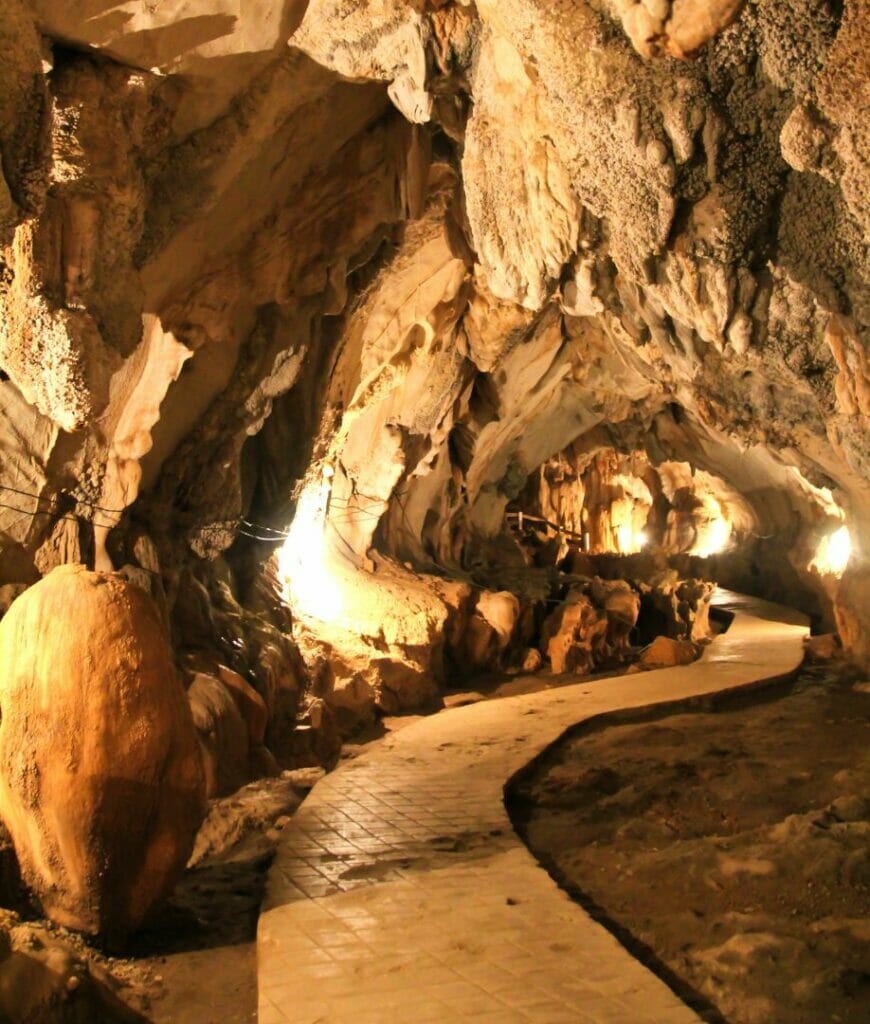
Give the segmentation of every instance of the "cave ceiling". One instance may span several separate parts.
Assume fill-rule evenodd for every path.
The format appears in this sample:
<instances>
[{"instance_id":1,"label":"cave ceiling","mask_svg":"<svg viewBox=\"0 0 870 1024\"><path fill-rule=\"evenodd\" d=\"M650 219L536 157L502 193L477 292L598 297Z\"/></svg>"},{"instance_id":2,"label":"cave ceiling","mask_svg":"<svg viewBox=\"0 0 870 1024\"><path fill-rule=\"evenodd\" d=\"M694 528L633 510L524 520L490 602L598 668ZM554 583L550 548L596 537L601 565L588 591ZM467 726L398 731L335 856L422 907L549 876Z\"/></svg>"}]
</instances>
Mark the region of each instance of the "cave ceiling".
<instances>
[{"instance_id":1,"label":"cave ceiling","mask_svg":"<svg viewBox=\"0 0 870 1024\"><path fill-rule=\"evenodd\" d=\"M376 553L428 570L465 570L504 528L504 514L538 468L564 451L641 453L653 464L684 463L725 482L755 533L799 545L824 523L848 520L860 555L870 516L870 373L867 358L870 20L865 0L672 0L415 0L199 0L153 4L138 0L5 0L0 16L0 487L0 583L29 582L79 549L99 568L116 568L143 534L175 565L247 550L263 560L303 494L327 477L335 518L332 553L353 568L371 569Z\"/></svg>"}]
</instances>

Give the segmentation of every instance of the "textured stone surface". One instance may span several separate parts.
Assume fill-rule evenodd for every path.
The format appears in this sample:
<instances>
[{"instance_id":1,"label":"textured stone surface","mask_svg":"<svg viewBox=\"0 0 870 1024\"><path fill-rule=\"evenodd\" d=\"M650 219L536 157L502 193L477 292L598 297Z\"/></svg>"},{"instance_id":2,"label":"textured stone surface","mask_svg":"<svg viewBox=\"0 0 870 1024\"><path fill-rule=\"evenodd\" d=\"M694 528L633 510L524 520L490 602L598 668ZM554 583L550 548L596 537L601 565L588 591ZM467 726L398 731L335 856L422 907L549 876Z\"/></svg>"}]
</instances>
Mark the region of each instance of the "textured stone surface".
<instances>
[{"instance_id":1,"label":"textured stone surface","mask_svg":"<svg viewBox=\"0 0 870 1024\"><path fill-rule=\"evenodd\" d=\"M427 703L436 695L442 638L472 613L417 574L441 572L488 591L491 566L526 564L503 516L536 472L569 460L589 495L590 536L605 553L625 552L618 535L651 519L670 554L700 559L713 501L728 505L735 558L710 561L704 571L782 597L792 593L824 623L855 621L857 591L809 568L818 541L843 520L851 526L854 568L866 560L870 466L867 348L868 286L867 16L862 1L490 0L421 3L297 0L89 3L9 0L0 18L0 584L31 585L58 562L148 570L180 649L226 664L258 692L269 712L265 743L278 756L309 694L366 714ZM371 679L349 669L321 694L287 634L274 588L264 601L258 573L292 520L300 486L319 486L329 468L327 547L337 575L362 606L337 624L381 660ZM571 511L560 485L542 496L552 511ZM333 637L337 664L351 664L360 651ZM408 621L382 611L397 595ZM679 565L679 577L704 575L696 564ZM395 563L379 578L377 554ZM851 650L864 649L846 624Z\"/></svg>"},{"instance_id":2,"label":"textured stone surface","mask_svg":"<svg viewBox=\"0 0 870 1024\"><path fill-rule=\"evenodd\" d=\"M211 798L225 795L237 789L247 781L250 744L247 726L233 694L221 679L197 672L187 690L193 719L200 742L205 780L206 797Z\"/></svg>"},{"instance_id":3,"label":"textured stone surface","mask_svg":"<svg viewBox=\"0 0 870 1024\"><path fill-rule=\"evenodd\" d=\"M205 811L202 770L192 719L158 613L144 592L117 576L91 573L81 567L63 566L19 597L0 623L0 656L4 669L0 685L0 757L4 766L0 782L0 813L12 836L24 879L50 918L63 925L116 938L140 925L181 874Z\"/></svg>"}]
</instances>

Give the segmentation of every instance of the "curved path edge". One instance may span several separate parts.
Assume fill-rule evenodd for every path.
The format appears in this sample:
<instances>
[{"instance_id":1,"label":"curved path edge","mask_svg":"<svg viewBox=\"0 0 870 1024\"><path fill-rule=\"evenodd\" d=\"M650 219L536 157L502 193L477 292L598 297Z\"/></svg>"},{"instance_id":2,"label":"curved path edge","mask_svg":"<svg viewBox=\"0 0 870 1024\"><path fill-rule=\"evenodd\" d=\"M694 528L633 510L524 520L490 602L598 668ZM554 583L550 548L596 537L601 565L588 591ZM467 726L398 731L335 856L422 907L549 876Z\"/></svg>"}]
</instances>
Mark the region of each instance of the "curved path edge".
<instances>
[{"instance_id":1,"label":"curved path edge","mask_svg":"<svg viewBox=\"0 0 870 1024\"><path fill-rule=\"evenodd\" d=\"M808 620L789 608L719 590L713 603L733 614L732 624L691 665L599 680L448 710L409 726L321 780L287 827L270 873L257 936L259 1024L550 1024L690 1024L701 1019L555 884L514 832L503 802L504 784L567 731L593 718L675 704L766 683L792 674L801 664Z\"/></svg>"}]
</instances>

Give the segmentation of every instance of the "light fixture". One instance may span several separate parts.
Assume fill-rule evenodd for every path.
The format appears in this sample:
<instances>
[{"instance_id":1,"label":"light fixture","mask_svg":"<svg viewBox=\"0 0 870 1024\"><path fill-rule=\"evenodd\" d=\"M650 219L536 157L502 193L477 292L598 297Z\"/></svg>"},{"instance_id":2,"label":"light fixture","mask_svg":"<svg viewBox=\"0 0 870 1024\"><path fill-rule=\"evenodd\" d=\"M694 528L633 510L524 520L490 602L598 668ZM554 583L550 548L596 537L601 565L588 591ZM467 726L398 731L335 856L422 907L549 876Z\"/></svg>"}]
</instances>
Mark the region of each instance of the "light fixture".
<instances>
[{"instance_id":1,"label":"light fixture","mask_svg":"<svg viewBox=\"0 0 870 1024\"><path fill-rule=\"evenodd\" d=\"M615 527L615 536L618 554L631 554L639 552L648 544L649 540L647 533L643 530L635 531L631 524L621 524Z\"/></svg>"},{"instance_id":2,"label":"light fixture","mask_svg":"<svg viewBox=\"0 0 870 1024\"><path fill-rule=\"evenodd\" d=\"M825 536L820 540L810 567L823 575L841 576L847 567L852 551L852 543L848 529L845 525L841 526Z\"/></svg>"},{"instance_id":3,"label":"light fixture","mask_svg":"<svg viewBox=\"0 0 870 1024\"><path fill-rule=\"evenodd\" d=\"M730 522L723 513L722 505L715 497L706 496L704 500L704 509L707 517L698 518L696 527L697 533L695 542L691 550L691 554L701 557L708 557L722 552L728 547L732 533L732 527Z\"/></svg>"},{"instance_id":4,"label":"light fixture","mask_svg":"<svg viewBox=\"0 0 870 1024\"><path fill-rule=\"evenodd\" d=\"M298 500L295 515L288 532L288 536L278 555L279 571L285 598L301 619L312 618L325 622L334 622L341 616L343 607L343 593L335 571L330 565L332 558L326 534L328 523L327 515L332 473L329 466L330 473L323 472L319 483L313 481L306 486Z\"/></svg>"}]
</instances>

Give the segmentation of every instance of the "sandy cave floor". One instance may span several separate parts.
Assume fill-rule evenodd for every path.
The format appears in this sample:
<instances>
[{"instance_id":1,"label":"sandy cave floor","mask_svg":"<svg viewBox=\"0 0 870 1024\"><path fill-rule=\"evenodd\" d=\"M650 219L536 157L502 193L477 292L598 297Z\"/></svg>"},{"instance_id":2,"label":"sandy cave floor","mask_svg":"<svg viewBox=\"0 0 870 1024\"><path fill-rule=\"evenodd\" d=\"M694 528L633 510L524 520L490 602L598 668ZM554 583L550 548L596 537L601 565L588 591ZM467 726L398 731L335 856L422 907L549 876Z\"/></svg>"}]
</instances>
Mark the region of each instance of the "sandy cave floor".
<instances>
[{"instance_id":1,"label":"sandy cave floor","mask_svg":"<svg viewBox=\"0 0 870 1024\"><path fill-rule=\"evenodd\" d=\"M794 683L716 702L712 709L582 729L562 740L516 781L508 798L512 816L533 852L564 887L709 1020L737 1024L863 1024L870 1019L870 684L834 665L805 666Z\"/></svg>"}]
</instances>

